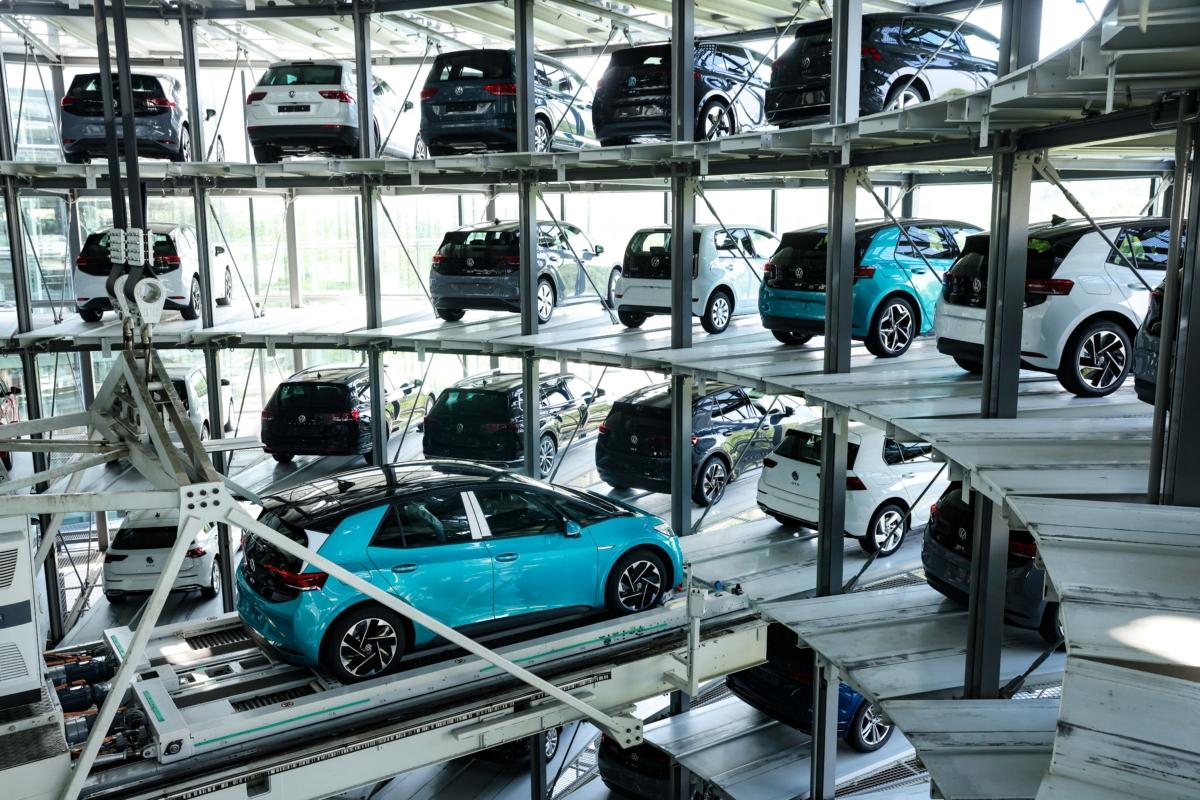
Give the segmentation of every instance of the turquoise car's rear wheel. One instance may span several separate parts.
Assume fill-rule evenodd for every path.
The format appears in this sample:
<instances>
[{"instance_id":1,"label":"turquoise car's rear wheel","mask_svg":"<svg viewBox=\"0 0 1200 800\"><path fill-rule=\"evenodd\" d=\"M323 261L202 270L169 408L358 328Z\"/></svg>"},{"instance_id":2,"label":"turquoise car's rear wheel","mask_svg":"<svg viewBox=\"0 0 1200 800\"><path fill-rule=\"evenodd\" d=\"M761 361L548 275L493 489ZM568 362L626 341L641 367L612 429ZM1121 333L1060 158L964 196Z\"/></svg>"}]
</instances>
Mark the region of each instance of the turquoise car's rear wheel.
<instances>
[{"instance_id":1,"label":"turquoise car's rear wheel","mask_svg":"<svg viewBox=\"0 0 1200 800\"><path fill-rule=\"evenodd\" d=\"M379 605L369 604L353 609L337 620L326 633L322 651L322 665L335 677L343 683L350 683L387 674L396 669L405 650L407 636L403 621L397 614Z\"/></svg>"},{"instance_id":2,"label":"turquoise car's rear wheel","mask_svg":"<svg viewBox=\"0 0 1200 800\"><path fill-rule=\"evenodd\" d=\"M616 564L610 573L606 588L606 603L610 609L620 614L636 613L657 606L668 588L667 572L660 557L649 550L639 549L626 554Z\"/></svg>"}]
</instances>

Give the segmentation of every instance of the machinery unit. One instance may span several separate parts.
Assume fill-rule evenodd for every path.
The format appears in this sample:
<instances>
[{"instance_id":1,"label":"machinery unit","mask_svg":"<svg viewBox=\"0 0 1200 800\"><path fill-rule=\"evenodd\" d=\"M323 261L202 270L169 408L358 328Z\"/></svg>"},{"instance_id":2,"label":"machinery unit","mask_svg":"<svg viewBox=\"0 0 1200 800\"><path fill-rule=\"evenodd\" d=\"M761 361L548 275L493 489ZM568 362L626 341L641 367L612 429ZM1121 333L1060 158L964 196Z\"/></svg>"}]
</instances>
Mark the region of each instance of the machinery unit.
<instances>
[{"instance_id":1,"label":"machinery unit","mask_svg":"<svg viewBox=\"0 0 1200 800\"><path fill-rule=\"evenodd\" d=\"M34 703L40 696L42 680L40 650L34 603L33 574L31 552L31 535L28 518L18 517L0 518L0 710Z\"/></svg>"}]
</instances>

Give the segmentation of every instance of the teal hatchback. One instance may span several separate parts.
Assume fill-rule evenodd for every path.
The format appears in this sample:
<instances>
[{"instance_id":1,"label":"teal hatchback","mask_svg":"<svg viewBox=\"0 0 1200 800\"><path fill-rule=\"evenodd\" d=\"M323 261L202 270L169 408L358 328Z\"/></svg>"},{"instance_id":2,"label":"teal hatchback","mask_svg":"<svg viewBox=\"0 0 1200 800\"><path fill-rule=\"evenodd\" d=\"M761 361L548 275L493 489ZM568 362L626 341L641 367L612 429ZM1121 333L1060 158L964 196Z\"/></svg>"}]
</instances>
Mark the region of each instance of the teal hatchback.
<instances>
[{"instance_id":1,"label":"teal hatchback","mask_svg":"<svg viewBox=\"0 0 1200 800\"><path fill-rule=\"evenodd\" d=\"M932 331L942 274L953 265L967 236L981 229L962 222L920 219L900 219L907 235L899 227L883 220L861 222L856 226L855 257L851 327L852 337L863 341L870 352L878 357L895 357L905 353L916 336ZM827 227L819 226L784 234L779 247L765 266L759 297L759 311L764 326L783 344L802 344L825 331Z\"/></svg>"},{"instance_id":2,"label":"teal hatchback","mask_svg":"<svg viewBox=\"0 0 1200 800\"><path fill-rule=\"evenodd\" d=\"M266 497L260 521L448 625L472 635L527 626L575 613L604 609L621 616L656 606L683 578L682 553L676 536L663 520L595 494L550 485L465 462L427 461L384 466L345 473ZM291 662L321 668L346 683L394 672L405 653L441 642L430 629L415 624L330 575L292 557L251 534L243 539L243 561L237 572L239 614L255 639Z\"/></svg>"}]
</instances>

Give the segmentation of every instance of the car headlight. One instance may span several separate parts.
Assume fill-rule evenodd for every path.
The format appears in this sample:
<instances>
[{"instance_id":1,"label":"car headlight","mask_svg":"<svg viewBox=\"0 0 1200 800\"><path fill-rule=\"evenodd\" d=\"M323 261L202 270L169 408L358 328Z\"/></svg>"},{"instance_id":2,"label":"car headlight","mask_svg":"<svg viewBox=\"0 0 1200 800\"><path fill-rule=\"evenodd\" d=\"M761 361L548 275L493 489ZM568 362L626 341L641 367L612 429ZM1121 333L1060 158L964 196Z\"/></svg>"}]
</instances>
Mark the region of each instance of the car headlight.
<instances>
[{"instance_id":1,"label":"car headlight","mask_svg":"<svg viewBox=\"0 0 1200 800\"><path fill-rule=\"evenodd\" d=\"M676 536L670 524L664 521L654 525L654 529L665 536L670 537Z\"/></svg>"}]
</instances>

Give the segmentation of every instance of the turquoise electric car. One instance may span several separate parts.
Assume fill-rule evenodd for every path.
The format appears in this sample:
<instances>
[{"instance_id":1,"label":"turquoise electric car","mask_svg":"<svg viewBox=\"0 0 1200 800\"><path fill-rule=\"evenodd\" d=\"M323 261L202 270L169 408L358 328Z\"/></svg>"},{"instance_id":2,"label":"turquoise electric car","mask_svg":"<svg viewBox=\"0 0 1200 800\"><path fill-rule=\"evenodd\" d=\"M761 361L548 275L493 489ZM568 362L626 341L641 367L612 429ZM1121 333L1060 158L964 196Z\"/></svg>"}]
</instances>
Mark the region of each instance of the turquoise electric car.
<instances>
[{"instance_id":1,"label":"turquoise electric car","mask_svg":"<svg viewBox=\"0 0 1200 800\"><path fill-rule=\"evenodd\" d=\"M267 496L260 521L446 624L474 636L603 609L620 616L653 608L683 580L682 554L677 538L663 520L601 496L513 476L498 469L454 461L423 461L357 470ZM381 676L398 668L404 653L440 642L432 631L412 622L332 576L281 551L257 536L243 538L243 560L237 572L239 614L254 637L290 662L320 667L344 683Z\"/></svg>"},{"instance_id":2,"label":"turquoise electric car","mask_svg":"<svg viewBox=\"0 0 1200 800\"><path fill-rule=\"evenodd\" d=\"M852 337L863 341L870 352L878 357L895 357L905 353L917 335L932 332L936 302L941 290L941 275L953 265L967 236L981 229L966 223L940 220L900 219L905 231L885 220L859 222L856 226L852 316ZM759 295L759 310L763 324L783 344L801 344L824 332L827 228L821 226L785 233L778 248L765 267Z\"/></svg>"}]
</instances>

